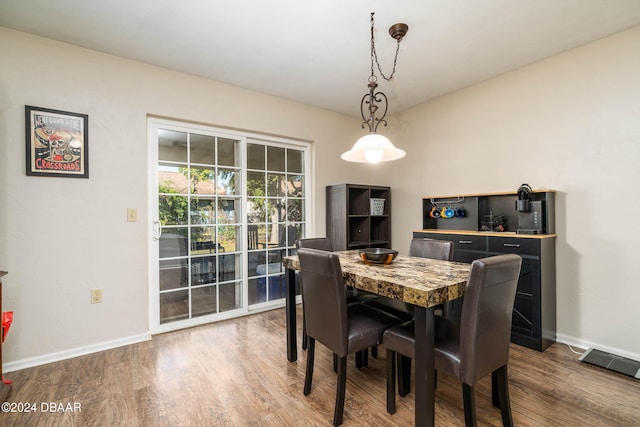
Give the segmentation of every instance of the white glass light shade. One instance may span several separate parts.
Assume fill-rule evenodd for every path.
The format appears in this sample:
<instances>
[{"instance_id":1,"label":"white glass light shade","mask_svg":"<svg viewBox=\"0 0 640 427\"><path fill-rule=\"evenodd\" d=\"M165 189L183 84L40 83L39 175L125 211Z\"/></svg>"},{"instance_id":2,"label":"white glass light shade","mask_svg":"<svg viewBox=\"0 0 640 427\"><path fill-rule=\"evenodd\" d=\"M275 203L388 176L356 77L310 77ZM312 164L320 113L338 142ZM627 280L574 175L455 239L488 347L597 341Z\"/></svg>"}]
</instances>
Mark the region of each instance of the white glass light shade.
<instances>
[{"instance_id":1,"label":"white glass light shade","mask_svg":"<svg viewBox=\"0 0 640 427\"><path fill-rule=\"evenodd\" d=\"M358 140L350 150L342 154L341 159L352 162L362 162L377 163L383 161L397 160L405 156L406 152L395 147L387 137L376 133L369 133Z\"/></svg>"}]
</instances>

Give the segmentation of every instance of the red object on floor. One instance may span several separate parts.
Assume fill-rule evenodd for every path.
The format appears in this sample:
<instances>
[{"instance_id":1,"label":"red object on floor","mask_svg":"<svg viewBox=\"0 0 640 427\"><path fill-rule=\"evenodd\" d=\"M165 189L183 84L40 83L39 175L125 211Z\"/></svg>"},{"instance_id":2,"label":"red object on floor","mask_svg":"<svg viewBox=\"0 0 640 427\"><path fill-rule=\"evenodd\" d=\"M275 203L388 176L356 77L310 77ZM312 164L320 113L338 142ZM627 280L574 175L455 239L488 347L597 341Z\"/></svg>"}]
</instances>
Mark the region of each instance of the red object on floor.
<instances>
[{"instance_id":1,"label":"red object on floor","mask_svg":"<svg viewBox=\"0 0 640 427\"><path fill-rule=\"evenodd\" d=\"M3 343L5 340L5 338L8 332L10 327L13 320L13 311L8 311L10 312L3 312L2 315L1 323L2 329L2 336L1 338Z\"/></svg>"},{"instance_id":2,"label":"red object on floor","mask_svg":"<svg viewBox=\"0 0 640 427\"><path fill-rule=\"evenodd\" d=\"M3 377L2 378L2 382L9 385L12 384L12 381L7 379Z\"/></svg>"}]
</instances>

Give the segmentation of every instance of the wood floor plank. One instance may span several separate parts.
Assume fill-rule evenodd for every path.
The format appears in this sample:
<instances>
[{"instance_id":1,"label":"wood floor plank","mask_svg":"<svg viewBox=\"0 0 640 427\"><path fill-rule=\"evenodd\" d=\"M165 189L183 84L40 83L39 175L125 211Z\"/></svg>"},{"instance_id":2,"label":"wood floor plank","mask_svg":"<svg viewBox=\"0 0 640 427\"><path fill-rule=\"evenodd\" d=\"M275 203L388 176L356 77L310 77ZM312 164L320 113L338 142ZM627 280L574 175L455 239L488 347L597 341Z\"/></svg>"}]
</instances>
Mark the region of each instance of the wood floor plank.
<instances>
[{"instance_id":1,"label":"wood floor plank","mask_svg":"<svg viewBox=\"0 0 640 427\"><path fill-rule=\"evenodd\" d=\"M331 426L335 399L336 375L332 369L332 354L319 343L316 348L316 360L312 390L308 397L302 393L305 372L306 352L300 350L298 362L290 363L286 361L284 308L241 318L155 336L150 341L6 374L14 383L8 402L36 403L38 411L30 413L0 413L0 426L125 426L129 427L216 426ZM557 426L623 426L640 425L640 382L629 377L579 362L577 357L566 345L555 344L542 353L512 344L509 368L509 383L514 422L520 427ZM344 419L344 426L405 426L414 424L414 394L396 398L397 413L391 415L386 412L385 379L386 353L381 345L378 358L370 358L368 367L357 369L353 357L349 357ZM439 374L436 393L436 425L441 426L459 426L464 424L461 384L451 377ZM479 426L502 426L500 411L491 405L491 382L488 376L476 384L477 417ZM40 405L75 403L81 404L81 411L42 411Z\"/></svg>"}]
</instances>

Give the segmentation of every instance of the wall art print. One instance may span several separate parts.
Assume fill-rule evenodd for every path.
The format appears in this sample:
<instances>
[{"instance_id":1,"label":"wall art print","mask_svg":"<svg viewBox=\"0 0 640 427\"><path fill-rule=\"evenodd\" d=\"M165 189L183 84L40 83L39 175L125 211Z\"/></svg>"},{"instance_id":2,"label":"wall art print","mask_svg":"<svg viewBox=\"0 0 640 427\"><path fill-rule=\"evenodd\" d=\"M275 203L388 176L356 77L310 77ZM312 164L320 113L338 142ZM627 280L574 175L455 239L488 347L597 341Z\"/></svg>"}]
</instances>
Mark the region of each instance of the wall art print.
<instances>
[{"instance_id":1,"label":"wall art print","mask_svg":"<svg viewBox=\"0 0 640 427\"><path fill-rule=\"evenodd\" d=\"M36 107L26 105L25 109L26 125L26 174L32 176L44 176L65 177L88 178L88 115Z\"/></svg>"}]
</instances>

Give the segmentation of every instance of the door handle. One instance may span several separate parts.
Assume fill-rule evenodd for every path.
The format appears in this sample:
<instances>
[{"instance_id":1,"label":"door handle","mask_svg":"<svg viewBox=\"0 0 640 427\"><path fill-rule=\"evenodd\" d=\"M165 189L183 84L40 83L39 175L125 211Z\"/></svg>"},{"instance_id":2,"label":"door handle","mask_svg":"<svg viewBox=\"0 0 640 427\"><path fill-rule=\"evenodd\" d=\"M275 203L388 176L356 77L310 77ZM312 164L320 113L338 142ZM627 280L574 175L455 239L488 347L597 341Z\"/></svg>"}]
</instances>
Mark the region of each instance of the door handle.
<instances>
[{"instance_id":1,"label":"door handle","mask_svg":"<svg viewBox=\"0 0 640 427\"><path fill-rule=\"evenodd\" d=\"M519 248L520 246L520 244L514 244L504 243L503 245L504 247Z\"/></svg>"},{"instance_id":2,"label":"door handle","mask_svg":"<svg viewBox=\"0 0 640 427\"><path fill-rule=\"evenodd\" d=\"M153 232L152 230L153 239L157 241L158 240L159 240L162 234L162 230L160 222L158 220L154 220L153 223Z\"/></svg>"},{"instance_id":3,"label":"door handle","mask_svg":"<svg viewBox=\"0 0 640 427\"><path fill-rule=\"evenodd\" d=\"M474 241L466 240L461 240L457 243L462 244L472 244L473 242Z\"/></svg>"}]
</instances>

